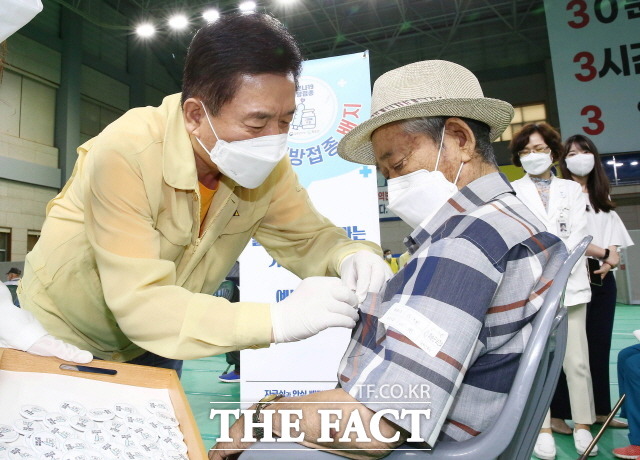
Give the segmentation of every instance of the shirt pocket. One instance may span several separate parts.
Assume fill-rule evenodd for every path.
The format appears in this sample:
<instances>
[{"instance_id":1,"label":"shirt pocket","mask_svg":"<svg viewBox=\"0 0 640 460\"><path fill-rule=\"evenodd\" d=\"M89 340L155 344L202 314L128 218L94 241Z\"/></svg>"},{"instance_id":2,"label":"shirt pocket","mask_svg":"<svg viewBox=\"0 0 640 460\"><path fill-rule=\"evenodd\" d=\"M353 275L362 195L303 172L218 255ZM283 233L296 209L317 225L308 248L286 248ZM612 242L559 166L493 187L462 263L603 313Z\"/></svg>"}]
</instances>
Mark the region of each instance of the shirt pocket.
<instances>
[{"instance_id":1,"label":"shirt pocket","mask_svg":"<svg viewBox=\"0 0 640 460\"><path fill-rule=\"evenodd\" d=\"M190 200L188 196L170 196L165 202L165 206L158 215L155 226L161 237L161 249L167 249L170 245L174 246L183 247L190 244L194 231L194 217L192 213L193 200Z\"/></svg>"},{"instance_id":2,"label":"shirt pocket","mask_svg":"<svg viewBox=\"0 0 640 460\"><path fill-rule=\"evenodd\" d=\"M156 228L160 235L160 258L178 263L191 242L191 232L179 229L169 225L163 225Z\"/></svg>"},{"instance_id":3,"label":"shirt pocket","mask_svg":"<svg viewBox=\"0 0 640 460\"><path fill-rule=\"evenodd\" d=\"M160 235L162 240L166 240L169 244L182 247L190 244L192 235L191 228L188 229L184 228L176 228L175 226L168 224L161 224L159 223L156 228ZM166 245L164 241L161 241L161 246L165 247Z\"/></svg>"}]
</instances>

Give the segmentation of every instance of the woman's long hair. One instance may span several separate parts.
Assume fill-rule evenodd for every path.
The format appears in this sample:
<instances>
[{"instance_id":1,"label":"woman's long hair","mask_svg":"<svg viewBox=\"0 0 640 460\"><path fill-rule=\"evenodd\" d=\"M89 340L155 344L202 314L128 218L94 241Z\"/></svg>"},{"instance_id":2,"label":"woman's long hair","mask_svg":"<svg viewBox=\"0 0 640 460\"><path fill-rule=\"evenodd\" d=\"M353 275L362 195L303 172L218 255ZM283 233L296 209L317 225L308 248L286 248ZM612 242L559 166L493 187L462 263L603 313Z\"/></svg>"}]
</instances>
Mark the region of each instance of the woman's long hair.
<instances>
[{"instance_id":1,"label":"woman's long hair","mask_svg":"<svg viewBox=\"0 0 640 460\"><path fill-rule=\"evenodd\" d=\"M594 169L589 173L587 181L587 188L591 205L596 213L601 211L608 212L615 209L616 205L610 198L610 183L601 161L601 157L594 143L587 136L581 135L575 135L570 137L565 141L564 148L559 160L559 164L563 179L572 179L572 174L569 170L566 163L566 158L573 143L582 151L592 153L594 157Z\"/></svg>"}]
</instances>

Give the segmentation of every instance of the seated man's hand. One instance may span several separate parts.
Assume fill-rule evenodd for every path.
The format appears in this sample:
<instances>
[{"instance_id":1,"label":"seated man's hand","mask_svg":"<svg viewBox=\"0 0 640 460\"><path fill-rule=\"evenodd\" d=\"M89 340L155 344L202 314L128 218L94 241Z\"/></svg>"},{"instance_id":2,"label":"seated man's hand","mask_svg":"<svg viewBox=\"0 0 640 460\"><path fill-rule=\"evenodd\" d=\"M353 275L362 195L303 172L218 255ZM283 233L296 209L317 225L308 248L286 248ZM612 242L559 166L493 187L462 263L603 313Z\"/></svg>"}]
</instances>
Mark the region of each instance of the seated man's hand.
<instances>
[{"instance_id":1,"label":"seated man's hand","mask_svg":"<svg viewBox=\"0 0 640 460\"><path fill-rule=\"evenodd\" d=\"M233 460L237 459L244 450L249 448L254 443L248 442L242 442L241 439L244 435L244 414L232 425L229 431L229 437L234 440L231 442L220 442L215 444L208 453L209 460L218 460L229 459ZM249 409L255 410L256 406L252 405Z\"/></svg>"},{"instance_id":2,"label":"seated man's hand","mask_svg":"<svg viewBox=\"0 0 640 460\"><path fill-rule=\"evenodd\" d=\"M345 287L339 279L330 277L311 277L303 280L297 288L286 299L271 305L271 315L273 335L275 343L291 342L301 340L312 336L329 327L340 327L353 328L358 318L357 307L358 303L355 294Z\"/></svg>"},{"instance_id":3,"label":"seated man's hand","mask_svg":"<svg viewBox=\"0 0 640 460\"><path fill-rule=\"evenodd\" d=\"M384 457L406 440L409 434L383 417L377 421L378 434L374 436L371 426L375 412L365 406L341 388L337 388L299 396L282 398L262 412L273 411L270 428L265 427L265 438L295 438L302 436L302 440L294 439L298 443L310 448L327 449L333 454L358 460L367 460ZM244 414L230 427L228 435L232 442L218 442L209 452L209 460L236 459L245 450L252 446L253 442L241 442L245 435L246 421ZM319 441L323 434L321 410L337 411L343 415L332 421L329 432L331 439ZM351 418L355 412L365 432L366 439L360 440L360 432L354 433ZM290 421L293 412L301 413L293 417L298 422L288 425L289 432L282 433L283 426L282 413ZM249 417L255 412L257 405L253 405L248 410ZM388 439L380 440L375 436L381 436ZM249 430L248 437L253 436Z\"/></svg>"},{"instance_id":4,"label":"seated man's hand","mask_svg":"<svg viewBox=\"0 0 640 460\"><path fill-rule=\"evenodd\" d=\"M347 287L356 293L359 303L363 302L369 292L377 293L381 291L387 281L393 277L393 273L387 263L379 256L369 251L361 250L344 258L340 267L340 275L342 280Z\"/></svg>"}]
</instances>

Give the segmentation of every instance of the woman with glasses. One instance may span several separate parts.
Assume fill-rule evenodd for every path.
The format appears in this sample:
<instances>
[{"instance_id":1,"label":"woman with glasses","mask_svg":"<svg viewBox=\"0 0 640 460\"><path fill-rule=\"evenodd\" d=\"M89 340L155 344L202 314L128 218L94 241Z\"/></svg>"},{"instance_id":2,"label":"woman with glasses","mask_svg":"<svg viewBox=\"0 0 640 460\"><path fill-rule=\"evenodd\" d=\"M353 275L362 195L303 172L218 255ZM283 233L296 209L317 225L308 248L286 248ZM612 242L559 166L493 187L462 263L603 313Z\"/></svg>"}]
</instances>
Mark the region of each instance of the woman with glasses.
<instances>
[{"instance_id":1,"label":"woman with glasses","mask_svg":"<svg viewBox=\"0 0 640 460\"><path fill-rule=\"evenodd\" d=\"M586 252L589 259L590 282L592 295L591 301L587 305L586 333L589 346L589 361L593 383L596 423L603 423L611 411L609 372L609 363L617 290L615 278L611 270L617 267L620 261L617 251L619 247L632 246L633 242L620 218L614 210L615 204L610 198L610 184L603 167L597 148L588 137L581 135L574 135L566 141L558 163L563 177L576 181L581 187L587 203L588 232L594 237ZM564 426L564 419L572 419L565 379L561 376L551 407L553 416L559 418ZM617 428L625 428L629 425L625 422L614 418L609 426Z\"/></svg>"},{"instance_id":2,"label":"woman with glasses","mask_svg":"<svg viewBox=\"0 0 640 460\"><path fill-rule=\"evenodd\" d=\"M510 144L513 163L525 170L526 176L511 183L518 197L545 225L548 231L561 238L570 251L587 235L586 201L580 185L574 181L557 178L551 171L553 163L557 161L563 150L561 138L558 132L546 123L532 123L524 126L513 138ZM567 379L571 409L575 423L573 435L577 453L582 454L592 440L590 426L595 420L593 392L589 364L588 347L585 329L587 304L591 298L586 262L582 260L577 263L569 278L563 303L568 309L568 341L563 366ZM553 460L557 454L551 430L550 414L547 414L534 449L534 455L543 460ZM597 446L592 450L591 455L597 455Z\"/></svg>"}]
</instances>

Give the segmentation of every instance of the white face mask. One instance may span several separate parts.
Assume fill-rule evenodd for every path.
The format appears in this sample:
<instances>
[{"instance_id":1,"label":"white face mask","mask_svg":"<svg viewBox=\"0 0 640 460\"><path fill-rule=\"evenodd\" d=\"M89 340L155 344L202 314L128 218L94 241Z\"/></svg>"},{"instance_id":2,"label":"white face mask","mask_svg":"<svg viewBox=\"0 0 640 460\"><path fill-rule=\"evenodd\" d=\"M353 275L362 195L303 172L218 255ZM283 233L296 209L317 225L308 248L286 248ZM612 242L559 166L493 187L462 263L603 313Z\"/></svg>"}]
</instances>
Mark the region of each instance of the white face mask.
<instances>
[{"instance_id":1,"label":"white face mask","mask_svg":"<svg viewBox=\"0 0 640 460\"><path fill-rule=\"evenodd\" d=\"M447 201L458 192L457 182L464 163L461 164L453 184L447 180L441 172L437 170L444 139L444 129L443 132L434 172L421 169L409 174L388 180L389 209L414 229L424 222L430 220Z\"/></svg>"},{"instance_id":2,"label":"white face mask","mask_svg":"<svg viewBox=\"0 0 640 460\"><path fill-rule=\"evenodd\" d=\"M581 153L566 158L566 163L568 168L571 173L581 177L586 176L593 170L595 163L595 159L593 154Z\"/></svg>"},{"instance_id":3,"label":"white face mask","mask_svg":"<svg viewBox=\"0 0 640 460\"><path fill-rule=\"evenodd\" d=\"M196 139L209 155L211 159L218 167L222 173L242 186L249 189L253 189L261 185L285 155L288 137L286 133L259 137L238 141L228 142L220 139L214 129L206 110L203 105L205 115L213 132L217 139L215 146L210 150L206 148L200 139Z\"/></svg>"},{"instance_id":4,"label":"white face mask","mask_svg":"<svg viewBox=\"0 0 640 460\"><path fill-rule=\"evenodd\" d=\"M545 172L552 164L552 158L550 153L530 153L525 156L520 158L521 165L527 173L531 175L539 175Z\"/></svg>"}]
</instances>

